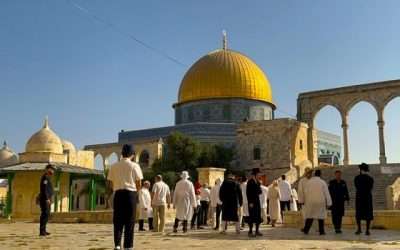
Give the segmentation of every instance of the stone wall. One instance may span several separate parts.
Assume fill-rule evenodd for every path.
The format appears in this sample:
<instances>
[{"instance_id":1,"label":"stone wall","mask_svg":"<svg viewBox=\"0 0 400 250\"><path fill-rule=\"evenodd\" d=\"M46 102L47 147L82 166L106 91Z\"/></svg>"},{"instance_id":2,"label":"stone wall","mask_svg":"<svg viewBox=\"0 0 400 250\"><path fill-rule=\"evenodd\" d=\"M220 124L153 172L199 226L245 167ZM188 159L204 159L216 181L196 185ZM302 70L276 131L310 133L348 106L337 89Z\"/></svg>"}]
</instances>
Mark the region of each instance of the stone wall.
<instances>
[{"instance_id":1,"label":"stone wall","mask_svg":"<svg viewBox=\"0 0 400 250\"><path fill-rule=\"evenodd\" d=\"M383 229L400 230L400 211L396 210L374 210L374 219L372 223L372 228L379 229ZM296 212L290 211L292 212L284 212L284 218L285 222L284 226L288 227L303 228L304 221L301 212ZM347 210L343 219L343 228L356 228L355 214L355 210ZM332 227L330 212L329 211L328 218L324 221L328 226ZM316 224L314 222L314 227Z\"/></svg>"},{"instance_id":2,"label":"stone wall","mask_svg":"<svg viewBox=\"0 0 400 250\"><path fill-rule=\"evenodd\" d=\"M219 178L222 182L224 179L224 174L226 170L222 168L197 168L198 173L198 177L200 184L207 184L211 187L213 187L215 183L215 181Z\"/></svg>"},{"instance_id":3,"label":"stone wall","mask_svg":"<svg viewBox=\"0 0 400 250\"><path fill-rule=\"evenodd\" d=\"M388 208L400 210L400 176L393 184L387 187L386 192L386 201Z\"/></svg>"},{"instance_id":4,"label":"stone wall","mask_svg":"<svg viewBox=\"0 0 400 250\"><path fill-rule=\"evenodd\" d=\"M14 177L12 184L12 218L31 218L39 216L40 212L40 208L36 204L36 197L39 193L40 180L43 173L40 171L28 171L24 172L17 172ZM60 189L58 197L58 211L68 211L69 178L69 174L63 172L60 177ZM52 181L55 188L55 176L52 176ZM54 200L51 207L52 211L56 210L54 209Z\"/></svg>"},{"instance_id":5,"label":"stone wall","mask_svg":"<svg viewBox=\"0 0 400 250\"><path fill-rule=\"evenodd\" d=\"M304 162L308 162L307 147L307 125L292 119L278 119L267 121L263 121L245 122L239 125L237 132L237 147L239 166L240 169L249 170L256 167L261 168L263 174L267 175L269 181L276 179L282 174L289 173L293 177L293 181L297 180L297 172L301 172L305 166ZM260 150L260 155L259 159L255 158L255 150Z\"/></svg>"}]
</instances>

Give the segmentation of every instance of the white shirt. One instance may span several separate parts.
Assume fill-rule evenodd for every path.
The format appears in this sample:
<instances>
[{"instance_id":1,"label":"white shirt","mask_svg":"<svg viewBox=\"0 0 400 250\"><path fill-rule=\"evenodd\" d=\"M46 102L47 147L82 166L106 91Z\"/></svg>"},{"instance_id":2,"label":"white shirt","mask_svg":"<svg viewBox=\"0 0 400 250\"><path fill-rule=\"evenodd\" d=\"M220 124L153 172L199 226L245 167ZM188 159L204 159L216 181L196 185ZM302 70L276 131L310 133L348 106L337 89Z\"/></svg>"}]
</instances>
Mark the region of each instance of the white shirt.
<instances>
[{"instance_id":1,"label":"white shirt","mask_svg":"<svg viewBox=\"0 0 400 250\"><path fill-rule=\"evenodd\" d=\"M148 189L143 187L138 193L139 195L139 207L143 209L146 208L148 209L151 208L151 197L150 193Z\"/></svg>"},{"instance_id":2,"label":"white shirt","mask_svg":"<svg viewBox=\"0 0 400 250\"><path fill-rule=\"evenodd\" d=\"M140 167L137 163L133 162L128 158L123 158L118 162L112 165L110 168L107 179L112 182L113 191L122 190L137 191L136 182L143 179L143 175L142 171Z\"/></svg>"},{"instance_id":3,"label":"white shirt","mask_svg":"<svg viewBox=\"0 0 400 250\"><path fill-rule=\"evenodd\" d=\"M280 201L290 201L291 199L292 192L291 185L287 180L281 180L278 185L280 191L281 197Z\"/></svg>"},{"instance_id":4,"label":"white shirt","mask_svg":"<svg viewBox=\"0 0 400 250\"><path fill-rule=\"evenodd\" d=\"M210 200L210 190L207 188L201 188L200 193L200 201L205 201L209 202Z\"/></svg>"},{"instance_id":5,"label":"white shirt","mask_svg":"<svg viewBox=\"0 0 400 250\"><path fill-rule=\"evenodd\" d=\"M219 193L221 185L222 184L217 184L211 189L210 194L210 199L211 207L217 207L217 205L221 205L222 203L219 198Z\"/></svg>"},{"instance_id":6,"label":"white shirt","mask_svg":"<svg viewBox=\"0 0 400 250\"><path fill-rule=\"evenodd\" d=\"M261 208L267 208L268 191L269 190L267 186L261 185L262 194L259 195L260 199L260 202Z\"/></svg>"},{"instance_id":7,"label":"white shirt","mask_svg":"<svg viewBox=\"0 0 400 250\"><path fill-rule=\"evenodd\" d=\"M153 198L152 203L154 206L162 206L167 204L167 196L170 196L170 189L168 185L162 181L158 181L160 182L157 182L153 185L152 192L154 194Z\"/></svg>"}]
</instances>

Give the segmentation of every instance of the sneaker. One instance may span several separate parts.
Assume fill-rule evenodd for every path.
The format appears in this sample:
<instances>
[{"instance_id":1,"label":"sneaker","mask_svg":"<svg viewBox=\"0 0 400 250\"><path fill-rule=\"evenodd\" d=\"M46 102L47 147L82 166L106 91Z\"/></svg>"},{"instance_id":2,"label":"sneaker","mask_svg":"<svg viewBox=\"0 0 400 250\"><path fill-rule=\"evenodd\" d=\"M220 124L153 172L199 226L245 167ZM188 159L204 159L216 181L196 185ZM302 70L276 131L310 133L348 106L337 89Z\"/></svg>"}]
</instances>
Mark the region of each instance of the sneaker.
<instances>
[{"instance_id":1,"label":"sneaker","mask_svg":"<svg viewBox=\"0 0 400 250\"><path fill-rule=\"evenodd\" d=\"M121 247L119 246L117 246L113 249L116 250L121 250Z\"/></svg>"}]
</instances>

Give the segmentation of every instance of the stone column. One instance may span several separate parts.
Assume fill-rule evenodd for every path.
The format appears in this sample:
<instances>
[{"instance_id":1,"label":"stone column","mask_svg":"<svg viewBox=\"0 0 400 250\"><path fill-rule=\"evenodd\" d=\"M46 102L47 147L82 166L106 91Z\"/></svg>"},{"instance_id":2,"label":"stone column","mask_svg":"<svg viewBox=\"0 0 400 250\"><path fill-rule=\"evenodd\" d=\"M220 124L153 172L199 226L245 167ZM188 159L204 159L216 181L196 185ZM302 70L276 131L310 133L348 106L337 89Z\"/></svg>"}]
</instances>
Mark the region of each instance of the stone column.
<instances>
[{"instance_id":1,"label":"stone column","mask_svg":"<svg viewBox=\"0 0 400 250\"><path fill-rule=\"evenodd\" d=\"M307 144L308 154L308 158L310 162L311 162L313 167L317 167L318 165L318 156L317 158L318 153L316 151L315 142L316 138L316 134L314 130L314 122L312 121L308 121L307 124L308 124L307 137L308 142Z\"/></svg>"},{"instance_id":2,"label":"stone column","mask_svg":"<svg viewBox=\"0 0 400 250\"><path fill-rule=\"evenodd\" d=\"M343 144L344 154L343 163L345 166L349 165L350 161L349 155L349 151L348 134L348 115L347 113L343 115L342 116L342 120L343 138Z\"/></svg>"},{"instance_id":3,"label":"stone column","mask_svg":"<svg viewBox=\"0 0 400 250\"><path fill-rule=\"evenodd\" d=\"M385 145L384 130L384 126L385 124L383 114L383 110L380 110L378 113L378 121L377 121L379 132L379 140L380 158L379 156L380 163L381 165L385 165L387 162L385 150Z\"/></svg>"}]
</instances>

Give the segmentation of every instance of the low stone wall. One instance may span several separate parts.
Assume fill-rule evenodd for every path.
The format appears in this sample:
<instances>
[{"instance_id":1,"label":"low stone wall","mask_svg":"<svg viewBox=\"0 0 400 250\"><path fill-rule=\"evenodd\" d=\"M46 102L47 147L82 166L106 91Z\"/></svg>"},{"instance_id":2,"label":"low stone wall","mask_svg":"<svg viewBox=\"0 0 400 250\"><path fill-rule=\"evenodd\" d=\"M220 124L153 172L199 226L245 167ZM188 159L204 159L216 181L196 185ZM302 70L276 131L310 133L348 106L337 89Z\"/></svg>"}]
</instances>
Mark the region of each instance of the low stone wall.
<instances>
[{"instance_id":1,"label":"low stone wall","mask_svg":"<svg viewBox=\"0 0 400 250\"><path fill-rule=\"evenodd\" d=\"M374 213L374 220L372 223L372 227L376 229L383 229L400 230L400 210L375 210ZM289 227L294 227L299 228L303 227L303 218L301 212L284 212L284 222L285 222L284 226ZM356 228L355 213L354 209L346 212L343 218L343 228ZM331 218L329 211L328 217L325 221L326 225L332 226ZM315 221L314 226L317 224Z\"/></svg>"},{"instance_id":2,"label":"low stone wall","mask_svg":"<svg viewBox=\"0 0 400 250\"><path fill-rule=\"evenodd\" d=\"M101 211L77 211L61 213L53 213L51 216L50 221L54 223L112 223L112 210L103 210ZM173 222L175 218L175 210L169 209L166 213L166 223Z\"/></svg>"}]
</instances>

